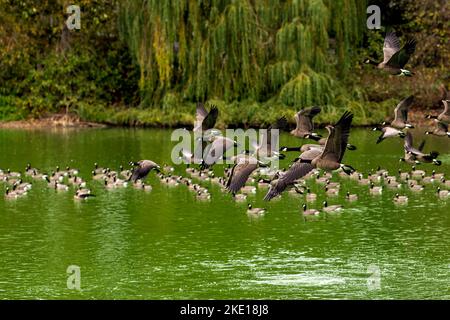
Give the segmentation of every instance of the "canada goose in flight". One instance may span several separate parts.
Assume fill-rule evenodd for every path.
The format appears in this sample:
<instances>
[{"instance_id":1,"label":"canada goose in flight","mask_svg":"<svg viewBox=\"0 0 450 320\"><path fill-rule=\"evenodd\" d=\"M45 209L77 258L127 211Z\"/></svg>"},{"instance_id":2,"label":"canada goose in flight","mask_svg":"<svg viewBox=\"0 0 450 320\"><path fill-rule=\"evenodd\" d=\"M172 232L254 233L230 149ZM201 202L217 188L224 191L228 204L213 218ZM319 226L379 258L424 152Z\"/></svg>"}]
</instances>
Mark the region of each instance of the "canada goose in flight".
<instances>
[{"instance_id":1,"label":"canada goose in flight","mask_svg":"<svg viewBox=\"0 0 450 320\"><path fill-rule=\"evenodd\" d=\"M259 159L263 161L269 160L274 157L277 158L284 159L285 155L279 153L277 149L276 151L272 150L272 129L277 130L281 130L287 127L287 121L284 116L279 118L276 122L270 125L264 133L261 138L261 142L259 145L253 142L254 153L257 157Z\"/></svg>"},{"instance_id":2,"label":"canada goose in flight","mask_svg":"<svg viewBox=\"0 0 450 320\"><path fill-rule=\"evenodd\" d=\"M283 192L287 188L293 185L296 181L304 176L314 169L314 165L310 163L314 158L320 155L322 151L317 149L313 149L300 155L299 159L293 163L287 171L281 176L277 179L273 180L270 184L270 188L264 198L264 200L269 201ZM301 162L304 160L306 162Z\"/></svg>"},{"instance_id":3,"label":"canada goose in flight","mask_svg":"<svg viewBox=\"0 0 450 320\"><path fill-rule=\"evenodd\" d=\"M237 142L229 138L222 136L213 136L211 139L212 143L207 146L205 150L205 155L200 166L202 170L206 169L210 167L215 164L218 160L224 156L227 151L235 146L237 146Z\"/></svg>"},{"instance_id":4,"label":"canada goose in flight","mask_svg":"<svg viewBox=\"0 0 450 320\"><path fill-rule=\"evenodd\" d=\"M327 140L323 138L318 141L318 144L304 144L299 147L288 147L284 146L280 147L280 152L289 152L294 151L299 152L305 152L310 150L311 149L319 149L323 150L324 147ZM348 142L346 148L351 151L358 150L356 146L349 143Z\"/></svg>"},{"instance_id":5,"label":"canada goose in flight","mask_svg":"<svg viewBox=\"0 0 450 320\"><path fill-rule=\"evenodd\" d=\"M284 175L272 181L268 191L263 200L269 201L273 198L281 194L285 189L294 185L297 179L301 178L314 169L314 166L309 163L295 162Z\"/></svg>"},{"instance_id":6,"label":"canada goose in flight","mask_svg":"<svg viewBox=\"0 0 450 320\"><path fill-rule=\"evenodd\" d=\"M394 31L386 34L384 42L383 51L384 58L382 62L379 63L367 58L364 63L374 65L378 68L384 70L393 75L404 76L412 76L412 72L408 70L403 69L412 54L414 53L416 45L416 39L408 39L405 45L400 49L400 42Z\"/></svg>"},{"instance_id":7,"label":"canada goose in flight","mask_svg":"<svg viewBox=\"0 0 450 320\"><path fill-rule=\"evenodd\" d=\"M436 159L440 153L433 151L428 154L424 154L422 151L425 144L425 139L416 150L413 146L413 140L412 136L409 131L406 135L404 145L405 156L400 160L415 164L426 163L432 163L436 165L441 165L441 161Z\"/></svg>"},{"instance_id":8,"label":"canada goose in flight","mask_svg":"<svg viewBox=\"0 0 450 320\"><path fill-rule=\"evenodd\" d=\"M446 136L450 138L450 133L448 129L448 125L443 122L439 121L437 121L436 124L436 128L432 131L426 131L425 134L432 134L438 136Z\"/></svg>"},{"instance_id":9,"label":"canada goose in flight","mask_svg":"<svg viewBox=\"0 0 450 320\"><path fill-rule=\"evenodd\" d=\"M408 114L409 108L412 103L414 100L414 96L410 96L402 100L396 107L394 111L395 116L394 119L390 124L393 128L399 129L410 128L414 128L414 126L408 123L407 124L408 118ZM383 125L388 125L388 123L383 121Z\"/></svg>"},{"instance_id":10,"label":"canada goose in flight","mask_svg":"<svg viewBox=\"0 0 450 320\"><path fill-rule=\"evenodd\" d=\"M352 167L341 163L348 141L353 114L346 111L338 121L335 126L326 126L329 133L326 144L323 150L315 148L303 153L295 161L283 176L276 180L272 181L270 188L264 199L269 200L278 195L291 185L298 179L306 175L315 168L318 168L329 171L342 168L348 175L355 171Z\"/></svg>"},{"instance_id":11,"label":"canada goose in flight","mask_svg":"<svg viewBox=\"0 0 450 320\"><path fill-rule=\"evenodd\" d=\"M378 138L376 142L377 144L381 143L384 139L395 137L399 137L403 138L407 135L405 133L397 129L391 127L387 127L379 128L381 127L377 127L373 128L373 131L381 131L382 133Z\"/></svg>"},{"instance_id":12,"label":"canada goose in flight","mask_svg":"<svg viewBox=\"0 0 450 320\"><path fill-rule=\"evenodd\" d=\"M312 120L315 116L321 112L321 108L314 105L314 107L303 109L296 113L294 117L296 121L296 128L290 132L291 134L297 137L301 138L312 139L317 141L322 137L313 131L314 127Z\"/></svg>"},{"instance_id":13,"label":"canada goose in flight","mask_svg":"<svg viewBox=\"0 0 450 320\"><path fill-rule=\"evenodd\" d=\"M194 125L193 131L195 136L194 145L194 155L190 154L183 155L184 159L188 155L187 163L201 163L204 152L207 145L207 140L216 135L220 135L220 131L214 129L215 124L218 117L218 110L216 106L212 105L209 113L205 108L204 104L198 101L196 111L196 119ZM198 134L201 136L196 136Z\"/></svg>"},{"instance_id":14,"label":"canada goose in flight","mask_svg":"<svg viewBox=\"0 0 450 320\"><path fill-rule=\"evenodd\" d=\"M237 156L236 163L233 167L229 178L226 185L226 189L234 195L243 187L248 179L252 172L258 168L259 163L257 159L251 156Z\"/></svg>"},{"instance_id":15,"label":"canada goose in flight","mask_svg":"<svg viewBox=\"0 0 450 320\"><path fill-rule=\"evenodd\" d=\"M132 180L130 181L136 182L137 180L141 180L145 178L149 173L153 169L160 173L160 166L154 162L150 160L142 160L138 162L129 163L134 166L136 167L132 170L132 174L128 180L128 181Z\"/></svg>"},{"instance_id":16,"label":"canada goose in flight","mask_svg":"<svg viewBox=\"0 0 450 320\"><path fill-rule=\"evenodd\" d=\"M309 162L316 168L328 171L336 170L340 168L349 175L355 170L350 166L342 164L342 160L348 143L348 139L350 134L350 130L353 114L347 111L346 111L334 126L330 125L326 127L329 133L325 146L321 154ZM301 159L301 162L307 162L307 159Z\"/></svg>"},{"instance_id":17,"label":"canada goose in flight","mask_svg":"<svg viewBox=\"0 0 450 320\"><path fill-rule=\"evenodd\" d=\"M193 131L196 132L201 130L203 134L210 130L214 128L219 113L218 108L214 105L212 105L210 111L208 112L205 108L204 104L200 102L197 103L196 114L196 118L194 126Z\"/></svg>"},{"instance_id":18,"label":"canada goose in flight","mask_svg":"<svg viewBox=\"0 0 450 320\"><path fill-rule=\"evenodd\" d=\"M442 100L444 106L444 110L437 116L430 115L426 115L426 118L429 119L434 119L438 121L442 122L448 125L449 123L450 125L450 111L448 103L449 105L450 100Z\"/></svg>"}]
</instances>

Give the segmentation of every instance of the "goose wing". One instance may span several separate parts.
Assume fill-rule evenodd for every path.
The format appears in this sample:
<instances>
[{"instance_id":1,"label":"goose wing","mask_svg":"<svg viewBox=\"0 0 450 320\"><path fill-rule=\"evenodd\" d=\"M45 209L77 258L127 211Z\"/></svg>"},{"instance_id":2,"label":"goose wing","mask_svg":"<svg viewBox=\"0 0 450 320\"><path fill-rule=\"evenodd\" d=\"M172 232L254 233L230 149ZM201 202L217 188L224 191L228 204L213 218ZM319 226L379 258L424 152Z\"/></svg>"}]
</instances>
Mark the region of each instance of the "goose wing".
<instances>
[{"instance_id":1,"label":"goose wing","mask_svg":"<svg viewBox=\"0 0 450 320\"><path fill-rule=\"evenodd\" d=\"M410 132L407 132L406 135L404 142L404 147L405 151L409 151L412 147L413 143L412 136Z\"/></svg>"},{"instance_id":2,"label":"goose wing","mask_svg":"<svg viewBox=\"0 0 450 320\"><path fill-rule=\"evenodd\" d=\"M208 113L206 109L205 108L204 104L200 102L197 103L196 112L196 120L200 122L202 122L205 117L206 117Z\"/></svg>"},{"instance_id":3,"label":"goose wing","mask_svg":"<svg viewBox=\"0 0 450 320\"><path fill-rule=\"evenodd\" d=\"M257 162L256 158L250 157L246 157L245 159L240 161L234 165L229 178L227 182L226 188L232 193L236 193L244 186L250 175L258 166L258 162Z\"/></svg>"},{"instance_id":4,"label":"goose wing","mask_svg":"<svg viewBox=\"0 0 450 320\"><path fill-rule=\"evenodd\" d=\"M204 119L202 123L202 130L205 131L210 130L208 129L213 129L216 123L218 116L219 112L217 107L214 105L213 104L209 112Z\"/></svg>"},{"instance_id":5,"label":"goose wing","mask_svg":"<svg viewBox=\"0 0 450 320\"><path fill-rule=\"evenodd\" d=\"M329 134L325 147L321 155L322 159L328 159L326 160L341 162L346 149L350 132L351 123L353 118L353 114L347 110L341 117L334 127L328 128Z\"/></svg>"},{"instance_id":6,"label":"goose wing","mask_svg":"<svg viewBox=\"0 0 450 320\"><path fill-rule=\"evenodd\" d=\"M408 39L408 40L405 45L390 58L387 62L388 65L394 67L399 68L403 68L408 61L411 55L414 53L416 45L416 40L414 39Z\"/></svg>"},{"instance_id":7,"label":"goose wing","mask_svg":"<svg viewBox=\"0 0 450 320\"><path fill-rule=\"evenodd\" d=\"M267 150L271 150L271 130L274 129L282 129L286 128L287 124L287 120L284 116L280 118L276 121L276 122L269 126L266 133L262 135L261 144L259 145L263 147L267 146Z\"/></svg>"},{"instance_id":8,"label":"goose wing","mask_svg":"<svg viewBox=\"0 0 450 320\"><path fill-rule=\"evenodd\" d=\"M198 101L196 108L196 119L194 125L194 129L192 130L196 131L199 130L202 125L203 121L206 117L208 114L207 110L205 108L203 103L199 102Z\"/></svg>"},{"instance_id":9,"label":"goose wing","mask_svg":"<svg viewBox=\"0 0 450 320\"><path fill-rule=\"evenodd\" d=\"M134 167L132 174L129 179L130 180L134 182L144 177L150 172L150 168L148 167L143 167L139 166L135 168Z\"/></svg>"},{"instance_id":10,"label":"goose wing","mask_svg":"<svg viewBox=\"0 0 450 320\"><path fill-rule=\"evenodd\" d=\"M391 58L394 54L400 50L400 43L398 38L395 33L396 32L390 32L386 34L383 47L383 52L384 58L383 63L387 63Z\"/></svg>"},{"instance_id":11,"label":"goose wing","mask_svg":"<svg viewBox=\"0 0 450 320\"><path fill-rule=\"evenodd\" d=\"M307 174L314 169L313 165L309 163L305 163L295 162L284 175L277 180L272 181L270 188L266 195L265 194L264 200L268 201L280 194L290 185L292 185L297 179L301 178Z\"/></svg>"},{"instance_id":12,"label":"goose wing","mask_svg":"<svg viewBox=\"0 0 450 320\"><path fill-rule=\"evenodd\" d=\"M425 155L422 151L424 147L425 143L425 140L422 141L420 145L417 149L413 147L413 141L412 134L409 132L407 132L405 138L404 147L405 153L410 153L414 155L415 156L423 156Z\"/></svg>"},{"instance_id":13,"label":"goose wing","mask_svg":"<svg viewBox=\"0 0 450 320\"><path fill-rule=\"evenodd\" d=\"M408 118L408 114L409 108L412 103L414 99L414 96L412 95L402 100L396 107L394 111L395 115L395 117L394 121L399 119L400 120L404 122L406 122Z\"/></svg>"},{"instance_id":14,"label":"goose wing","mask_svg":"<svg viewBox=\"0 0 450 320\"><path fill-rule=\"evenodd\" d=\"M448 125L447 125L443 122L442 121L438 121L437 124L437 128L439 132L443 132L444 133L448 132Z\"/></svg>"},{"instance_id":15,"label":"goose wing","mask_svg":"<svg viewBox=\"0 0 450 320\"><path fill-rule=\"evenodd\" d=\"M418 148L419 151L422 152L424 148L426 142L427 141L423 140L422 141Z\"/></svg>"},{"instance_id":16,"label":"goose wing","mask_svg":"<svg viewBox=\"0 0 450 320\"><path fill-rule=\"evenodd\" d=\"M314 128L312 120L315 116L321 112L321 108L316 106L313 107L304 109L298 112L295 116L296 123L297 125L297 129L304 132L311 132Z\"/></svg>"},{"instance_id":17,"label":"goose wing","mask_svg":"<svg viewBox=\"0 0 450 320\"><path fill-rule=\"evenodd\" d=\"M205 165L211 165L218 161L226 152L226 151L234 146L234 141L228 138L218 136L220 137L216 137L214 141L206 147L205 153L206 153L204 160Z\"/></svg>"},{"instance_id":18,"label":"goose wing","mask_svg":"<svg viewBox=\"0 0 450 320\"><path fill-rule=\"evenodd\" d=\"M299 157L300 160L304 162L308 162L319 156L320 156L323 151L323 149L321 148L312 148L302 153Z\"/></svg>"},{"instance_id":19,"label":"goose wing","mask_svg":"<svg viewBox=\"0 0 450 320\"><path fill-rule=\"evenodd\" d=\"M450 116L450 112L449 108L448 103L450 100L442 100L444 106L444 110L443 111L440 115L441 116Z\"/></svg>"}]
</instances>

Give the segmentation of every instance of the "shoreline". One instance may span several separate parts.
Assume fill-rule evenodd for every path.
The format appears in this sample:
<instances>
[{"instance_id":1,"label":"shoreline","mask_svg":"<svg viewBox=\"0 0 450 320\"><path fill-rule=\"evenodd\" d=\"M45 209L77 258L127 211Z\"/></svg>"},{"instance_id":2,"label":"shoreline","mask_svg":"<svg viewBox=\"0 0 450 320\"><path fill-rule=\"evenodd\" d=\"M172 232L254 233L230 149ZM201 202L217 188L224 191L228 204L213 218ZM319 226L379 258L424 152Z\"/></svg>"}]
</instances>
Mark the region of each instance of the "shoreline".
<instances>
[{"instance_id":1,"label":"shoreline","mask_svg":"<svg viewBox=\"0 0 450 320\"><path fill-rule=\"evenodd\" d=\"M60 114L54 114L49 116L40 118L32 118L24 120L0 121L0 129L24 129L28 130L39 129L88 129L111 128L142 128L140 129L151 128L163 129L172 128L186 128L190 130L190 126L183 125L181 124L173 126L169 125L162 125L158 123L150 124L137 124L131 125L125 123L121 124L100 122L88 121L74 115ZM412 124L417 126L429 128L433 126L433 121L425 119L425 115L430 112L418 109L412 109L409 114L409 119ZM352 125L356 128L364 128L378 125L382 122L375 122L377 123L362 125ZM317 128L324 128L327 123L322 123L320 122L315 124ZM289 130L293 129L294 123L289 123ZM254 126L250 125L249 127L256 128L260 128L258 125ZM432 114L439 113L431 111ZM225 129L220 127L217 129Z\"/></svg>"},{"instance_id":2,"label":"shoreline","mask_svg":"<svg viewBox=\"0 0 450 320\"><path fill-rule=\"evenodd\" d=\"M0 129L71 129L94 128L105 128L109 125L94 122L84 121L77 117L69 115L63 115L57 114L51 116L42 118L34 119L35 118L24 120L6 121L4 122L0 121Z\"/></svg>"}]
</instances>

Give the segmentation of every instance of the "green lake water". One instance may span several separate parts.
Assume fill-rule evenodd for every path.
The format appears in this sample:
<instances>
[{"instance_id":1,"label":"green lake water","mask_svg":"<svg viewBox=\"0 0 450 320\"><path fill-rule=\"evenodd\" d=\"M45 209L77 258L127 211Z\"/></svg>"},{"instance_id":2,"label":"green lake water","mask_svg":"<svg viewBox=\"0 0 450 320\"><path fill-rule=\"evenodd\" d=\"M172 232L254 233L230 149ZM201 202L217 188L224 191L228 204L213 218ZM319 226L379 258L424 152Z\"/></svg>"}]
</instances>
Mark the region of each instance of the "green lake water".
<instances>
[{"instance_id":1,"label":"green lake water","mask_svg":"<svg viewBox=\"0 0 450 320\"><path fill-rule=\"evenodd\" d=\"M440 201L435 192L437 185L429 185L421 194L405 190L399 192L410 196L408 205L395 205L392 200L396 191L386 189L381 196L370 195L367 186L361 186L351 180L335 179L343 182L339 197L327 199L329 204L344 203L345 209L340 215L322 215L316 219L304 221L299 209L304 201L302 197L284 193L281 200L268 203L263 202L264 190L249 198L255 207L265 206L267 213L260 219L249 218L246 213L246 203L235 203L216 186L205 184L212 192L211 202L198 202L185 185L172 188L162 185L152 172L148 180L154 189L148 193L130 188L106 191L99 182L88 182L96 197L84 202L73 201L74 190L60 194L48 188L45 182L36 182L26 197L10 202L0 196L0 298L27 299L235 299L243 298L260 299L430 299L450 299L450 199ZM23 170L27 163L49 173L58 165L80 168L82 177L88 178L95 162L115 170L132 160L151 159L161 164L169 163L172 146L169 130L119 129L90 129L86 130L0 130L0 169ZM358 151L346 152L345 161L363 173L381 166L395 173L400 168L410 170L410 166L397 161L403 154L402 140L394 139L375 145L377 134L366 129L352 129L350 142L358 146ZM433 168L450 178L450 138L427 137L426 151L436 150L441 153L442 166L420 165L430 173ZM71 265L79 266L81 273L81 290L67 289L67 268ZM320 208L325 197L323 188L310 181L311 189L319 194L319 201L309 207ZM296 145L299 140L284 133L279 145ZM344 200L346 190L359 194L359 200L351 204ZM286 167L296 154L290 154L280 165ZM379 272L379 286L368 285ZM176 173L185 175L185 166L179 166ZM0 182L0 191L7 187Z\"/></svg>"}]
</instances>

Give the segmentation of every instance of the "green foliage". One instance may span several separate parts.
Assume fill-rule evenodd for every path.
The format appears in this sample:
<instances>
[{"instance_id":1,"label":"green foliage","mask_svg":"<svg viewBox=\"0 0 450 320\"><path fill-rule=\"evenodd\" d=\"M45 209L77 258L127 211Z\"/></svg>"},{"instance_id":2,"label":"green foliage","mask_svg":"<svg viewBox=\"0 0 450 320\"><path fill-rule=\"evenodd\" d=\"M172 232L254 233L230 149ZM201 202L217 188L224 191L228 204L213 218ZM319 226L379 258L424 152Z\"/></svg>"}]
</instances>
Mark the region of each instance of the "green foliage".
<instances>
[{"instance_id":1,"label":"green foliage","mask_svg":"<svg viewBox=\"0 0 450 320\"><path fill-rule=\"evenodd\" d=\"M121 35L126 41L140 69L140 88L143 107L158 106L167 94L175 90L181 94L184 101L192 102L212 98L219 98L229 103L238 100L249 99L256 102L263 102L280 95L287 104L299 106L313 101L327 103L332 97L330 93L332 80L339 74L347 74L354 59L351 52L360 42L365 21L360 18L366 12L360 1L346 0L328 0L252 1L246 0L224 1L145 1L127 0L120 3L119 23ZM329 51L329 42L334 39L334 49L341 55L335 60L333 51ZM309 96L303 97L303 92Z\"/></svg>"},{"instance_id":2,"label":"green foliage","mask_svg":"<svg viewBox=\"0 0 450 320\"><path fill-rule=\"evenodd\" d=\"M427 106L439 103L448 88L449 38L447 0L414 2L405 0L378 0L400 13L404 25L395 27L403 41L410 34L418 38L420 44L410 63L416 76L408 79L387 76L361 62L368 57L381 61L384 30L366 30L366 1L352 0L216 0L212 1L198 0L112 0L81 0L77 3L82 9L81 30L68 31L65 27L67 1L0 0L0 120L12 120L63 112L74 113L86 120L122 125L192 126L196 101L211 101L220 107L219 126L267 125L283 114L291 120L298 108L318 105L326 110L317 119L321 123L333 122L345 108L355 112L355 124L367 124L384 119L397 100L414 93L418 105Z\"/></svg>"},{"instance_id":3,"label":"green foliage","mask_svg":"<svg viewBox=\"0 0 450 320\"><path fill-rule=\"evenodd\" d=\"M104 104L137 104L137 70L133 65L126 46L118 40L117 29L115 24L117 4L104 1L86 0L77 3L82 9L82 17L81 30L68 31L65 27L65 8L68 4L63 1L14 1L0 0L0 101L7 101L0 104L0 119L7 119L12 110L20 117L32 116L37 117L47 113L62 112L76 112L81 103ZM16 98L4 100L9 96Z\"/></svg>"}]
</instances>

